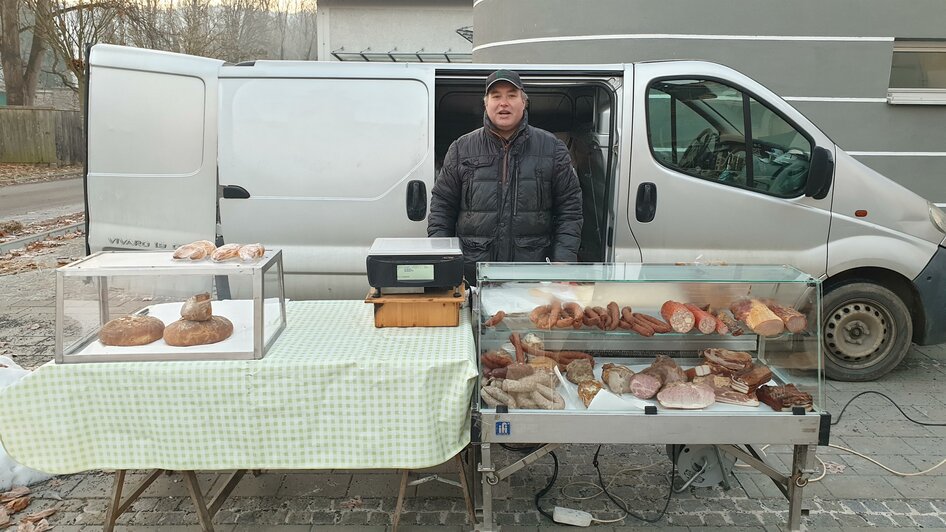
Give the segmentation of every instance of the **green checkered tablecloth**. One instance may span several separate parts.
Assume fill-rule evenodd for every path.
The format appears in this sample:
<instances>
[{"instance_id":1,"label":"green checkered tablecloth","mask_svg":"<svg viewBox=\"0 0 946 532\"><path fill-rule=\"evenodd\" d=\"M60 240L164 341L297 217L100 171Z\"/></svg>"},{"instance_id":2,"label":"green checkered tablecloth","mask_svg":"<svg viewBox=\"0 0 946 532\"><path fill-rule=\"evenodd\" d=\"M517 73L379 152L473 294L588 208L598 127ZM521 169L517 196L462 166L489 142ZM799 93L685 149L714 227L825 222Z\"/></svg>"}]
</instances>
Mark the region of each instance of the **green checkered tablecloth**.
<instances>
[{"instance_id":1,"label":"green checkered tablecloth","mask_svg":"<svg viewBox=\"0 0 946 532\"><path fill-rule=\"evenodd\" d=\"M1 392L0 439L11 457L25 465L57 475L87 470L158 468L178 470L376 468L423 468L447 461L469 442L469 414L471 395L477 373L469 314L463 309L459 327L399 328L374 328L372 306L360 301L299 301L287 304L287 327L265 358L257 361L138 362L60 364L48 363Z\"/></svg>"}]
</instances>

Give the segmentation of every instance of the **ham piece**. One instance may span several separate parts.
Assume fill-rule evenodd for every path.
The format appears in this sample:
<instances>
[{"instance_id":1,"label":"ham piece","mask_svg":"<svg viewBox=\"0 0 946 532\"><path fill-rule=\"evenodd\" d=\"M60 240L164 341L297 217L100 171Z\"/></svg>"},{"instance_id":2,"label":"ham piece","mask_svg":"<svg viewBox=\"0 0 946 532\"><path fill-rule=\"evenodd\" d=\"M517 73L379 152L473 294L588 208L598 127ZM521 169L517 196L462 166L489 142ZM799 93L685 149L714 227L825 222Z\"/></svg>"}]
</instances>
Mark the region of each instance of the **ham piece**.
<instances>
[{"instance_id":1,"label":"ham piece","mask_svg":"<svg viewBox=\"0 0 946 532\"><path fill-rule=\"evenodd\" d=\"M634 375L630 382L630 390L633 395L642 399L651 399L662 387L675 382L686 382L686 375L683 369L678 366L674 360L665 355L658 355L651 366Z\"/></svg>"},{"instance_id":2,"label":"ham piece","mask_svg":"<svg viewBox=\"0 0 946 532\"><path fill-rule=\"evenodd\" d=\"M621 395L631 391L631 380L635 373L626 366L608 363L602 366L602 381L609 390L617 395Z\"/></svg>"},{"instance_id":3,"label":"ham piece","mask_svg":"<svg viewBox=\"0 0 946 532\"><path fill-rule=\"evenodd\" d=\"M711 405L715 402L715 392L710 386L703 384L698 384L682 382L676 382L666 386L657 394L657 398L660 405L666 408L689 409L699 409L707 407Z\"/></svg>"},{"instance_id":4,"label":"ham piece","mask_svg":"<svg viewBox=\"0 0 946 532\"><path fill-rule=\"evenodd\" d=\"M776 411L791 411L794 406L802 406L806 411L812 410L812 397L809 393L798 390L793 383L782 386L771 386L765 385L760 387L756 393L758 399Z\"/></svg>"}]
</instances>

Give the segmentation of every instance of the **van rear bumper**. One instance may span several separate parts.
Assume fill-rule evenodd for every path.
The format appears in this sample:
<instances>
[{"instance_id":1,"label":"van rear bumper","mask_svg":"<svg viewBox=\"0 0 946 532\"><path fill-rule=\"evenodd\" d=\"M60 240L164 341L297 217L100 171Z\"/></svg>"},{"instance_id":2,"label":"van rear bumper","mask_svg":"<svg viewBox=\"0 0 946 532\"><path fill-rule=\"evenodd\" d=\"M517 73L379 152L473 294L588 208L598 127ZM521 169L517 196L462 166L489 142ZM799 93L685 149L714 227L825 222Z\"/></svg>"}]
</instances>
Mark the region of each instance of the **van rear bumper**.
<instances>
[{"instance_id":1,"label":"van rear bumper","mask_svg":"<svg viewBox=\"0 0 946 532\"><path fill-rule=\"evenodd\" d=\"M931 345L946 342L946 247L940 246L926 267L914 280L925 318L925 322L922 329L915 330L914 341L920 345Z\"/></svg>"}]
</instances>

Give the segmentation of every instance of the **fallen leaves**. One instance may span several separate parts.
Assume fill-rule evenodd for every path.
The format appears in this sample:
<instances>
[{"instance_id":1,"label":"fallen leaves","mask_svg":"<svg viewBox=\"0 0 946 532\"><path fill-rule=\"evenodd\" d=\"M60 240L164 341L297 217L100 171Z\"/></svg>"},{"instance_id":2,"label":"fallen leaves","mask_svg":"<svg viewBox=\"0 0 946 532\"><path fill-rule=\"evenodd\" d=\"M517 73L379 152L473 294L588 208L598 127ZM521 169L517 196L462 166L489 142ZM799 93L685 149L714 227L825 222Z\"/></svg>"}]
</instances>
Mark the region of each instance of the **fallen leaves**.
<instances>
[{"instance_id":1,"label":"fallen leaves","mask_svg":"<svg viewBox=\"0 0 946 532\"><path fill-rule=\"evenodd\" d=\"M12 521L10 515L23 510L31 503L30 491L28 487L18 487L0 495L0 529L9 526ZM61 508L62 504L60 503L52 507L26 515L20 519L16 532L45 532L53 528L46 520Z\"/></svg>"},{"instance_id":2,"label":"fallen leaves","mask_svg":"<svg viewBox=\"0 0 946 532\"><path fill-rule=\"evenodd\" d=\"M347 501L340 504L341 507L349 510L353 510L357 508L362 508L364 504L363 499L359 496L355 496L357 497L352 498Z\"/></svg>"}]
</instances>

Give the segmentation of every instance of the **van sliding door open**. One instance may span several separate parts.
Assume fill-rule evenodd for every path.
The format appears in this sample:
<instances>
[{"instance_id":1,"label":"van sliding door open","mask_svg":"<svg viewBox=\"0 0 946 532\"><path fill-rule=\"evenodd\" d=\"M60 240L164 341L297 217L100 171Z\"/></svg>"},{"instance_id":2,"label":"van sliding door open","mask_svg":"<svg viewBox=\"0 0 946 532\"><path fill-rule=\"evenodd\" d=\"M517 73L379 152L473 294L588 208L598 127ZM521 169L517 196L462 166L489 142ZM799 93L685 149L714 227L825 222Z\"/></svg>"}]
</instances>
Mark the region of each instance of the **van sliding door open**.
<instances>
[{"instance_id":1,"label":"van sliding door open","mask_svg":"<svg viewBox=\"0 0 946 532\"><path fill-rule=\"evenodd\" d=\"M222 234L227 242L259 242L284 249L288 291L298 295L338 298L363 297L367 290L365 277L350 272L365 272L366 251L375 237L426 236L426 217L415 221L417 201L409 202L407 197L421 188L410 183L418 180L426 185L425 205L433 182L433 69L425 65L386 64L343 64L323 62L258 61L251 65L225 66L220 70L220 100L219 179L225 194L220 201Z\"/></svg>"}]
</instances>

